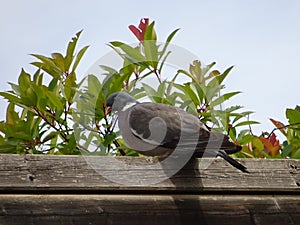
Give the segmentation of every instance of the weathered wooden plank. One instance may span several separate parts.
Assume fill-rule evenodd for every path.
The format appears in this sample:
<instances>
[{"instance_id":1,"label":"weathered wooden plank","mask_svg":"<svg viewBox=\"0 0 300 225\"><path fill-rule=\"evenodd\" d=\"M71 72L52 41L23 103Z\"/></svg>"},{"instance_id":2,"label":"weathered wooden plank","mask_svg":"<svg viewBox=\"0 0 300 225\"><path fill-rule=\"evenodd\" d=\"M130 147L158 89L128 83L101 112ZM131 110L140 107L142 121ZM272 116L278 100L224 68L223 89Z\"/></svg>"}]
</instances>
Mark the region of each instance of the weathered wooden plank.
<instances>
[{"instance_id":1,"label":"weathered wooden plank","mask_svg":"<svg viewBox=\"0 0 300 225\"><path fill-rule=\"evenodd\" d=\"M185 193L201 193L205 192L218 191L226 193L231 192L288 192L299 193L300 189L300 160L287 160L239 159L240 162L246 165L250 172L249 174L243 173L228 165L224 160L211 158L201 159L196 159L188 163L184 168L169 179L163 180L167 177L168 171L159 167L158 159L138 157L106 157L84 156L22 155L0 155L0 192L6 192L7 193L32 191L36 192L40 191L44 193L48 191L78 191L117 192L137 190L147 192L163 191ZM207 169L202 168L207 164Z\"/></svg>"},{"instance_id":2,"label":"weathered wooden plank","mask_svg":"<svg viewBox=\"0 0 300 225\"><path fill-rule=\"evenodd\" d=\"M170 168L161 168L157 159L149 158L119 157L70 156L20 155L0 155L0 224L10 225L25 224L116 224L121 225L129 224L133 225L138 224L154 225L159 224L247 224L251 225L274 224L287 224L296 225L300 224L300 161L291 160L238 159L249 168L250 174L243 173L228 165L223 159L196 159L190 162L172 177L168 178Z\"/></svg>"},{"instance_id":3,"label":"weathered wooden plank","mask_svg":"<svg viewBox=\"0 0 300 225\"><path fill-rule=\"evenodd\" d=\"M0 224L7 224L11 225L24 224L41 224L45 225L52 224L92 224L143 225L162 225L207 224L214 225L225 224L261 225L265 224L280 225L299 225L300 205L300 196L292 196L288 195L284 196L272 195L257 196L251 195L171 195L123 195L117 194L115 195L0 195Z\"/></svg>"}]
</instances>

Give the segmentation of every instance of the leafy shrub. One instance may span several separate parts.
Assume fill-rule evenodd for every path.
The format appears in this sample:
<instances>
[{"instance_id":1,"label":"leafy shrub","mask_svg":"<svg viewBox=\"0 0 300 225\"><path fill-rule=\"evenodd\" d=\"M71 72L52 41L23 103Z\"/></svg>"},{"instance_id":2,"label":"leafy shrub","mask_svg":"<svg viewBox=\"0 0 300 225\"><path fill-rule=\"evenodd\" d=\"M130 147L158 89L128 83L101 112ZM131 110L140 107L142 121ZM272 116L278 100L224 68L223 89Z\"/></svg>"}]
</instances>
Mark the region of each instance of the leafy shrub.
<instances>
[{"instance_id":1,"label":"leafy shrub","mask_svg":"<svg viewBox=\"0 0 300 225\"><path fill-rule=\"evenodd\" d=\"M18 80L18 84L10 83L12 90L5 92L1 92L0 95L7 99L9 102L6 115L6 121L0 122L0 131L5 135L0 138L0 146L1 152L12 153L32 153L81 154L77 146L73 130L69 122L73 98L76 92L76 75L75 71L88 46L84 47L75 55L75 48L81 32L78 32L71 42L69 42L65 56L60 53L52 53L50 57L34 54L31 55L40 60L31 64L39 69L32 75L31 75L22 70ZM44 77L45 73L51 77L49 84L44 84ZM19 109L22 112L18 113Z\"/></svg>"},{"instance_id":2,"label":"leafy shrub","mask_svg":"<svg viewBox=\"0 0 300 225\"><path fill-rule=\"evenodd\" d=\"M82 81L77 82L76 69L89 46L84 47L76 53L76 48L81 32L77 33L68 44L65 55L58 53L52 53L50 57L34 54L31 55L39 60L31 64L38 70L32 75L22 70L17 84L10 83L12 90L0 93L0 95L9 101L5 120L0 123L0 153L16 153L79 154L87 152L98 155L138 155L126 147L118 132L113 129L115 120L112 116L105 113L105 101L110 94L117 91L127 91L138 99L146 97L152 102L175 105L199 117L199 120L228 135L234 142L243 146L243 150L235 155L239 157L285 157L300 158L300 111L298 106L294 109L287 109L287 117L291 125L285 126L280 122L272 120L276 128L271 134L264 133L258 137L251 133L250 125L259 123L248 119L252 111L242 111L242 106L233 106L222 109L223 103L241 92L238 91L232 92L225 92L224 81L234 67L230 67L222 72L214 69L216 62L204 66L197 60L192 61L188 70L178 69L169 80L163 73L168 57L173 53L169 49L170 43L179 29L174 30L163 43L158 42L155 30L155 22L150 23L149 19L142 19L138 28L130 24L129 28L138 39L138 43L134 46L118 41L110 42L109 46L120 56L124 65L118 69L101 65L105 77L102 81L95 75L91 74ZM274 133L278 128L287 138L281 146ZM157 86L147 85L147 79L151 76L157 80ZM187 81L183 84L177 80L180 75ZM50 82L45 84L44 75L50 76Z\"/></svg>"}]
</instances>

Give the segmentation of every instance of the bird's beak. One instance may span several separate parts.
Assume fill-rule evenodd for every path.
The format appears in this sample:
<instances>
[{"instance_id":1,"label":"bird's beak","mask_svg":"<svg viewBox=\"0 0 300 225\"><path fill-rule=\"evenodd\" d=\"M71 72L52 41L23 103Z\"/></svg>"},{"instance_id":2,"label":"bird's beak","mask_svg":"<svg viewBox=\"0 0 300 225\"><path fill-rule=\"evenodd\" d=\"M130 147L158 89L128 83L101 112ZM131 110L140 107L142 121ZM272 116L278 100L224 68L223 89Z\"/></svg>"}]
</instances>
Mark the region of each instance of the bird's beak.
<instances>
[{"instance_id":1,"label":"bird's beak","mask_svg":"<svg viewBox=\"0 0 300 225\"><path fill-rule=\"evenodd\" d=\"M105 114L106 116L111 113L112 109L111 107L107 107L105 111Z\"/></svg>"}]
</instances>

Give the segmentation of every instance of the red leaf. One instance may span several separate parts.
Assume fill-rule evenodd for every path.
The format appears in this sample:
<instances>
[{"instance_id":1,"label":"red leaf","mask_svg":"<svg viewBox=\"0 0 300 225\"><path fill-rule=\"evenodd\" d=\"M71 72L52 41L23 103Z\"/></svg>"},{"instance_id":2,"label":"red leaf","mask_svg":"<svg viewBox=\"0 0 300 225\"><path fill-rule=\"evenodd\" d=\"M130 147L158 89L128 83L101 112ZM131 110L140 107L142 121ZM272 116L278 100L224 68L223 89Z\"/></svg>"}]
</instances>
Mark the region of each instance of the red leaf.
<instances>
[{"instance_id":1,"label":"red leaf","mask_svg":"<svg viewBox=\"0 0 300 225\"><path fill-rule=\"evenodd\" d=\"M132 32L137 38L141 43L143 41L143 37L141 36L141 32L138 28L133 25L130 25L129 28Z\"/></svg>"},{"instance_id":2,"label":"red leaf","mask_svg":"<svg viewBox=\"0 0 300 225\"><path fill-rule=\"evenodd\" d=\"M265 150L269 155L274 156L278 154L280 149L281 149L281 145L280 145L279 141L276 136L275 133L272 133L269 138L259 137L264 146Z\"/></svg>"},{"instance_id":3,"label":"red leaf","mask_svg":"<svg viewBox=\"0 0 300 225\"><path fill-rule=\"evenodd\" d=\"M275 126L277 128L281 131L281 133L285 135L286 137L286 132L284 128L283 128L285 125L279 121L275 120L271 118L270 119L270 120Z\"/></svg>"},{"instance_id":4,"label":"red leaf","mask_svg":"<svg viewBox=\"0 0 300 225\"><path fill-rule=\"evenodd\" d=\"M140 25L139 23L138 29L136 26L132 25L129 26L129 28L141 43L143 43L144 39L144 36L147 28L149 24L149 18L144 18L140 20Z\"/></svg>"},{"instance_id":5,"label":"red leaf","mask_svg":"<svg viewBox=\"0 0 300 225\"><path fill-rule=\"evenodd\" d=\"M272 133L270 137L269 138L269 139L273 146L279 146L279 144L280 146L279 141L276 136L275 133Z\"/></svg>"},{"instance_id":6,"label":"red leaf","mask_svg":"<svg viewBox=\"0 0 300 225\"><path fill-rule=\"evenodd\" d=\"M140 20L140 22L139 27L141 31L145 33L146 30L149 24L149 18L144 18Z\"/></svg>"}]
</instances>

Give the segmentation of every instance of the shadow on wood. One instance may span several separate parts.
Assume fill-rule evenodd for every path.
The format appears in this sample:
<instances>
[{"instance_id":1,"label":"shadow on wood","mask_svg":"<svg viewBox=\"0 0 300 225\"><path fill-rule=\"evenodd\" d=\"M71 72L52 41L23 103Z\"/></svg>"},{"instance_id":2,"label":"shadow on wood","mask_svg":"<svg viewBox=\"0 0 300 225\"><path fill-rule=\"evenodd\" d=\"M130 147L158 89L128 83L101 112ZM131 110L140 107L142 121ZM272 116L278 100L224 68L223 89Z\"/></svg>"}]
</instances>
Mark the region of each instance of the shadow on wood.
<instances>
[{"instance_id":1,"label":"shadow on wood","mask_svg":"<svg viewBox=\"0 0 300 225\"><path fill-rule=\"evenodd\" d=\"M300 161L290 160L238 159L249 168L250 174L245 174L228 165L224 160L208 158L204 159L208 167L202 170L201 159L196 159L188 163L185 167L172 177L157 183L149 183L142 185L144 180L148 181L155 178L155 174L162 175L162 171L156 170L150 172L148 166L157 163L156 159L128 157L120 157L116 159L124 164L123 170L114 168L115 157L69 156L9 155L0 155L0 224L10 225L21 224L106 224L129 225L145 224L150 225L179 224L281 224L300 224ZM145 166L149 170L127 170L133 165ZM126 186L126 180L135 178L140 182L138 186L130 182ZM98 166L95 170L88 162L92 161Z\"/></svg>"}]
</instances>

